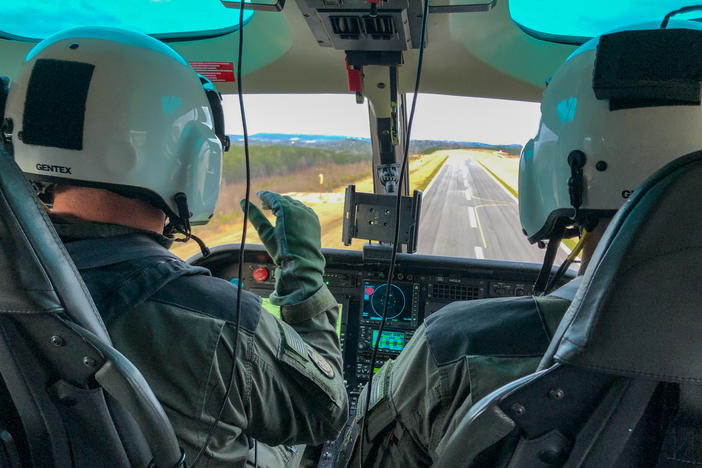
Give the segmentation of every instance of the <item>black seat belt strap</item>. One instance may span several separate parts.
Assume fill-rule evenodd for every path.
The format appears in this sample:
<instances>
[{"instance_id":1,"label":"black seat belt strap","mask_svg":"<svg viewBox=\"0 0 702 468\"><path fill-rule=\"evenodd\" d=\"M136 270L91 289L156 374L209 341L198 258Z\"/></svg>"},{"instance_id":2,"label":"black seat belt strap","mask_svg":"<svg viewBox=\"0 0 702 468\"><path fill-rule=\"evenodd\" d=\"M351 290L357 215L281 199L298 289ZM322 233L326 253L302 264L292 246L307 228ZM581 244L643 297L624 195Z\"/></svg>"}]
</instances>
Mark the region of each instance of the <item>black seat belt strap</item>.
<instances>
[{"instance_id":1,"label":"black seat belt strap","mask_svg":"<svg viewBox=\"0 0 702 468\"><path fill-rule=\"evenodd\" d=\"M702 466L702 385L687 384L679 384L679 391L675 416L665 433L659 459L658 468L668 468L682 466Z\"/></svg>"}]
</instances>

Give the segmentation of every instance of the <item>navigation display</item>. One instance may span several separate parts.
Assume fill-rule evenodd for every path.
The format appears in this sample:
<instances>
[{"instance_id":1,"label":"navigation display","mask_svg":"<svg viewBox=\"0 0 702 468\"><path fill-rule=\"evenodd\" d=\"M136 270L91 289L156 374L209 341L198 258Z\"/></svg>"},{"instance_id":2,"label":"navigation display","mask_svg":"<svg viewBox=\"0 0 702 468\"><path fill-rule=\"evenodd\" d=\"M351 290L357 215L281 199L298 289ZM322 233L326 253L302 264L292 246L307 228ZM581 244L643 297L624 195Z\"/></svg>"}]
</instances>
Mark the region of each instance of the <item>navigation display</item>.
<instances>
[{"instance_id":1,"label":"navigation display","mask_svg":"<svg viewBox=\"0 0 702 468\"><path fill-rule=\"evenodd\" d=\"M383 331L378 348L383 349L394 351L401 351L404 347L405 343L405 339L404 332L388 331ZM379 330L373 330L373 336L371 346L374 346L378 336Z\"/></svg>"},{"instance_id":2,"label":"navigation display","mask_svg":"<svg viewBox=\"0 0 702 468\"><path fill-rule=\"evenodd\" d=\"M412 316L412 283L392 283L389 298L386 322L387 326L406 327L411 327L413 319ZM364 320L380 323L382 319L383 310L387 287L387 283L378 281L365 281L363 289L364 294L363 309L362 316Z\"/></svg>"}]
</instances>

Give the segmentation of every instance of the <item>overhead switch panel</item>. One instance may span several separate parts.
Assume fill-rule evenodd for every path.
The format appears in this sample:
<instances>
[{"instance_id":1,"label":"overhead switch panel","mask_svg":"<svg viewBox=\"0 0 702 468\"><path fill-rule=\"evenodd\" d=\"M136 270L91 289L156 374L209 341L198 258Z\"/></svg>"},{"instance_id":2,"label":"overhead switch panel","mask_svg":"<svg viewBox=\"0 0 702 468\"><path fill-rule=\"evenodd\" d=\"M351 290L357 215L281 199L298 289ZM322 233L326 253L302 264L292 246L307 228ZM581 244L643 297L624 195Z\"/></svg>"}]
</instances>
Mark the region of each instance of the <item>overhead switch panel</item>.
<instances>
[{"instance_id":1,"label":"overhead switch panel","mask_svg":"<svg viewBox=\"0 0 702 468\"><path fill-rule=\"evenodd\" d=\"M377 51L402 51L419 47L421 27L422 4L420 0L390 0L377 2L377 13L371 14L370 4L365 0L296 0L309 26L320 46L334 48L338 50Z\"/></svg>"}]
</instances>

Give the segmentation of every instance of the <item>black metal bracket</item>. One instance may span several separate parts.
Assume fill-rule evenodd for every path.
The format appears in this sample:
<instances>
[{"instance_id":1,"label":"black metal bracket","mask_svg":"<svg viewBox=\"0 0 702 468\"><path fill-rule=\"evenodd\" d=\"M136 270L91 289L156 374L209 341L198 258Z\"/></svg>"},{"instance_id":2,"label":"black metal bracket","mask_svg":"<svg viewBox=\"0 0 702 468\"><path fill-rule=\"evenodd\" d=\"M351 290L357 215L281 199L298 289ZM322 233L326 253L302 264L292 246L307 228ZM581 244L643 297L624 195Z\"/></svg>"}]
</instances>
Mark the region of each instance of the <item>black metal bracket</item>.
<instances>
[{"instance_id":1,"label":"black metal bracket","mask_svg":"<svg viewBox=\"0 0 702 468\"><path fill-rule=\"evenodd\" d=\"M346 190L343 224L342 242L346 245L350 245L353 238L389 243L394 241L397 195L362 193L357 193L354 185L349 185ZM398 245L407 244L407 252L412 254L416 251L421 208L422 192L416 189L411 197L403 196L401 200L400 213L400 233Z\"/></svg>"}]
</instances>

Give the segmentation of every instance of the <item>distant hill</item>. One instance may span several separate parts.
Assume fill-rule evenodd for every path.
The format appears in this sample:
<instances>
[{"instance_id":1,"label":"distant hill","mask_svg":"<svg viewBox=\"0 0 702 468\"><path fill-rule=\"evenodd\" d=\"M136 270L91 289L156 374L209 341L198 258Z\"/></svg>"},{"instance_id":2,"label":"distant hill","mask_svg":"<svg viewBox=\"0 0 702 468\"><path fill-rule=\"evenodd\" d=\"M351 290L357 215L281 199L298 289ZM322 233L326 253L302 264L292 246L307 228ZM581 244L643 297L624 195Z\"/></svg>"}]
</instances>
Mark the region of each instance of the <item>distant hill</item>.
<instances>
[{"instance_id":1,"label":"distant hill","mask_svg":"<svg viewBox=\"0 0 702 468\"><path fill-rule=\"evenodd\" d=\"M321 148L304 147L300 145L282 144L259 144L252 141L250 150L251 164L251 174L253 178L289 174L312 167L331 166L336 166L366 161L370 162L371 156L370 151L365 153L354 151L333 150ZM245 179L244 151L242 145L233 145L229 152L224 153L223 160L223 178L226 183L239 182Z\"/></svg>"},{"instance_id":2,"label":"distant hill","mask_svg":"<svg viewBox=\"0 0 702 468\"><path fill-rule=\"evenodd\" d=\"M417 153L428 154L438 150L455 149L482 149L500 151L510 154L519 155L523 146L519 144L509 144L501 145L489 144L478 142L459 142L443 140L413 140L410 144L410 152Z\"/></svg>"},{"instance_id":3,"label":"distant hill","mask_svg":"<svg viewBox=\"0 0 702 468\"><path fill-rule=\"evenodd\" d=\"M294 134L260 133L248 136L250 145L259 146L287 146L322 149L333 151L340 151L354 153L367 154L371 152L371 143L369 138L353 138L341 136ZM410 152L415 153L422 153L427 154L440 149L486 149L495 150L517 155L520 153L522 146L518 144L511 144L497 145L478 142L459 142L443 140L413 140L410 145ZM229 135L233 145L243 145L243 135Z\"/></svg>"},{"instance_id":4,"label":"distant hill","mask_svg":"<svg viewBox=\"0 0 702 468\"><path fill-rule=\"evenodd\" d=\"M336 151L345 151L364 154L371 152L371 145L369 139L359 138L353 138L341 136L315 135L298 135L267 133L260 133L248 136L250 145L263 145L290 146L312 148ZM239 135L229 135L233 145L243 145L243 136Z\"/></svg>"}]
</instances>

